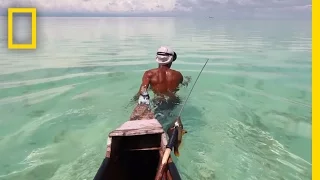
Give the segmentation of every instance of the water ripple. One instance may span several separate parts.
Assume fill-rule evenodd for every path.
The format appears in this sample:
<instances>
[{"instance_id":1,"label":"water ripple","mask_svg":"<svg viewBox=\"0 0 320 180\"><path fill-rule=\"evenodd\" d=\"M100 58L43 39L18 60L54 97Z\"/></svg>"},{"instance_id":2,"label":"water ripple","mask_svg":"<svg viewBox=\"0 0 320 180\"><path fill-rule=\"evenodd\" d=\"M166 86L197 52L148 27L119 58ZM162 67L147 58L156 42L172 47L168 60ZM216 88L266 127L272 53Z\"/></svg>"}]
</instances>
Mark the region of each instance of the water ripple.
<instances>
[{"instance_id":1,"label":"water ripple","mask_svg":"<svg viewBox=\"0 0 320 180\"><path fill-rule=\"evenodd\" d=\"M181 157L174 158L183 179L234 179L253 180L288 179L311 180L311 47L310 22L254 21L207 21L207 19L147 18L38 18L38 51L9 51L6 47L5 39L0 39L0 112L1 116L0 149L2 156L0 164L0 179L7 180L19 179L34 180L92 179L100 164L105 152L106 138L109 132L128 119L133 107L129 102L138 89L143 71L155 67L155 51L161 45L172 46L179 56L173 67L194 80L206 59L210 60L195 88L183 112L182 119L187 132L181 150ZM179 96L184 100L191 86L180 89ZM6 19L0 18L0 23L5 23ZM176 110L171 115L167 119L173 118ZM1 34L7 30L0 28Z\"/></svg>"}]
</instances>

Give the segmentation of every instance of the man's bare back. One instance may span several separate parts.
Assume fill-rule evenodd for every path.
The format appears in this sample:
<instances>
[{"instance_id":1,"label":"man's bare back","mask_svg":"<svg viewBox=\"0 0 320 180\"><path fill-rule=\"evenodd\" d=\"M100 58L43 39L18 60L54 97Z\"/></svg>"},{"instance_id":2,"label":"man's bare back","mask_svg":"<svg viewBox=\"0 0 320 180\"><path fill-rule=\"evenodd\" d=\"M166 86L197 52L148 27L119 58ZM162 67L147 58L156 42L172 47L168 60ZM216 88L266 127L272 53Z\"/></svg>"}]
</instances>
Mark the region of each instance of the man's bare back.
<instances>
[{"instance_id":1,"label":"man's bare back","mask_svg":"<svg viewBox=\"0 0 320 180\"><path fill-rule=\"evenodd\" d=\"M142 84L140 89L149 85L151 86L151 88L155 95L160 96L166 96L170 97L174 96L177 91L179 90L179 86L183 81L183 77L181 73L175 70L173 70L165 66L161 66L158 68L152 69L145 72L143 77L142 80Z\"/></svg>"}]
</instances>

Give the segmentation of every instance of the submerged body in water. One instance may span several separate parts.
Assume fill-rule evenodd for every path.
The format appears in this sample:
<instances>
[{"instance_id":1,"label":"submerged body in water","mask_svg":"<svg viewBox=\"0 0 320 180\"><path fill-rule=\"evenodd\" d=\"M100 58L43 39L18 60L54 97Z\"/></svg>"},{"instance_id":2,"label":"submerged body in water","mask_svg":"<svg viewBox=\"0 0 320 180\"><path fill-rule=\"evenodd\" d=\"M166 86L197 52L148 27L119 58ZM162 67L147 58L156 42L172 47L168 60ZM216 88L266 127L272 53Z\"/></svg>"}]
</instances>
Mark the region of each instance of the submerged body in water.
<instances>
[{"instance_id":1,"label":"submerged body in water","mask_svg":"<svg viewBox=\"0 0 320 180\"><path fill-rule=\"evenodd\" d=\"M162 116L168 117L167 116L172 114L176 107L181 103L181 99L177 95L173 98L168 98L159 97L155 96L151 101L152 108L154 109L154 112L157 117Z\"/></svg>"}]
</instances>

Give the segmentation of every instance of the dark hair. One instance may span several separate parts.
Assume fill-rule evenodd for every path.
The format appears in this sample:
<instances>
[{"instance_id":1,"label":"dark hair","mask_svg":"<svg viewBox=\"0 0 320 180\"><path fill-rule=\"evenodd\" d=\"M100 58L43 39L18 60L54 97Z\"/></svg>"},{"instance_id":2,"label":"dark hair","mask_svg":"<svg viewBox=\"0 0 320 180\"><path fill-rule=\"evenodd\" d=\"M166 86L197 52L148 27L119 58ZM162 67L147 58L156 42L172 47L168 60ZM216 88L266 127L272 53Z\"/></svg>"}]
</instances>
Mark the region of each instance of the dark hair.
<instances>
[{"instance_id":1,"label":"dark hair","mask_svg":"<svg viewBox=\"0 0 320 180\"><path fill-rule=\"evenodd\" d=\"M173 62L177 59L177 55L175 51L174 53L173 57L173 61L171 62Z\"/></svg>"}]
</instances>

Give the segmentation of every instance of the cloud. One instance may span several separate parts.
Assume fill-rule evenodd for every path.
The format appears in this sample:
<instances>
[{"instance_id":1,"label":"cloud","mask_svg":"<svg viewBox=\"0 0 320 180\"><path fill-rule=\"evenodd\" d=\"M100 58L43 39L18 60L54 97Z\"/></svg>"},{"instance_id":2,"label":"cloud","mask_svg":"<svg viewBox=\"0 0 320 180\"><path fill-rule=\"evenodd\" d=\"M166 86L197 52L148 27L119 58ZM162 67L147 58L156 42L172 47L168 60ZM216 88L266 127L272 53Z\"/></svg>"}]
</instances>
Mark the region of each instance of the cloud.
<instances>
[{"instance_id":1,"label":"cloud","mask_svg":"<svg viewBox=\"0 0 320 180\"><path fill-rule=\"evenodd\" d=\"M154 11L154 12L159 11L172 11L175 5L173 0L162 0L156 1L152 0L0 0L0 8L12 7L31 6L36 7L44 11L52 11L75 12L99 12L97 13L106 12L124 12L141 11L145 12Z\"/></svg>"},{"instance_id":2,"label":"cloud","mask_svg":"<svg viewBox=\"0 0 320 180\"><path fill-rule=\"evenodd\" d=\"M228 16L278 16L287 15L294 16L307 15L311 13L311 0L0 0L0 9L4 9L10 7L24 7L29 6L37 7L40 11L47 12L92 13L160 13L164 12L177 14L182 13L197 15Z\"/></svg>"}]
</instances>

